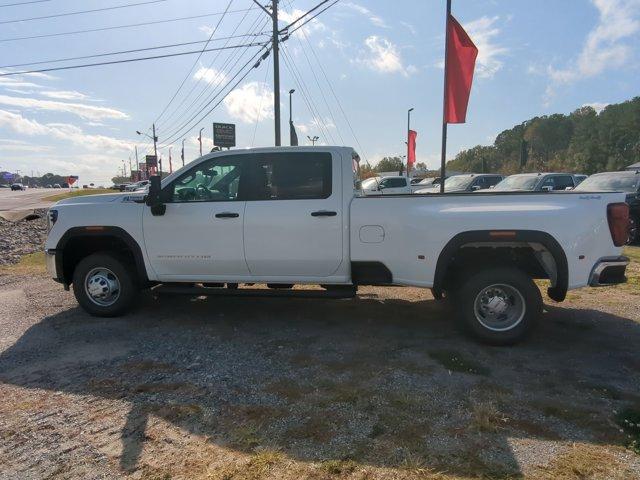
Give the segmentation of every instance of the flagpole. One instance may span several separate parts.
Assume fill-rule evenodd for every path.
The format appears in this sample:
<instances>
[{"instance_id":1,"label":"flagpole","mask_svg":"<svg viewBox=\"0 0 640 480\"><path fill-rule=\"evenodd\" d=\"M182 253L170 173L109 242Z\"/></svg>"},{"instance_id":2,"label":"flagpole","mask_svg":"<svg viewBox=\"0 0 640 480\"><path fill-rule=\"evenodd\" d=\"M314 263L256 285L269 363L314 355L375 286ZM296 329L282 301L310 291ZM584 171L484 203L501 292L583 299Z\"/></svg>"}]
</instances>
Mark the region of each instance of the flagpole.
<instances>
[{"instance_id":1,"label":"flagpole","mask_svg":"<svg viewBox=\"0 0 640 480\"><path fill-rule=\"evenodd\" d=\"M447 98L448 72L448 58L449 36L449 20L451 13L451 0L447 0L445 31L445 46L444 69L444 81L443 104L442 144L441 155L441 163L440 176L441 180L440 187L440 192L444 194L444 186L446 171L446 158L447 136L447 122L446 118Z\"/></svg>"}]
</instances>

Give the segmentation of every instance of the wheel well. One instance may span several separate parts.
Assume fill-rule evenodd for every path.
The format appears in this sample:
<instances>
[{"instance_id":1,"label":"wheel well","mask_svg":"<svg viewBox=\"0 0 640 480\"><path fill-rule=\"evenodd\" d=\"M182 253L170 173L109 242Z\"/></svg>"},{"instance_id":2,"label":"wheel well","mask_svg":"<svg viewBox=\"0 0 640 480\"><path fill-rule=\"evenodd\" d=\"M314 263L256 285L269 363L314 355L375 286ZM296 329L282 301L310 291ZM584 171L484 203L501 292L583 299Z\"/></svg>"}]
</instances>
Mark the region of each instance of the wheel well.
<instances>
[{"instance_id":1,"label":"wheel well","mask_svg":"<svg viewBox=\"0 0 640 480\"><path fill-rule=\"evenodd\" d=\"M123 258L127 265L134 269L139 283L146 284L148 280L141 251L139 245L125 232L115 228L111 229L106 228L101 231L88 231L80 227L67 232L58 245L56 259L58 272L62 272L62 279L65 285L71 285L75 268L80 261L89 255L100 252L109 252L114 253Z\"/></svg>"},{"instance_id":2,"label":"wheel well","mask_svg":"<svg viewBox=\"0 0 640 480\"><path fill-rule=\"evenodd\" d=\"M458 235L448 243L441 253L437 263L433 289L435 294L441 295L443 291L453 288L466 270L499 266L512 266L518 268L534 279L549 279L551 283L548 293L551 298L557 301L563 301L566 295L568 282L568 266L564 252L553 238L542 232L518 232L495 236L495 232L467 232Z\"/></svg>"}]
</instances>

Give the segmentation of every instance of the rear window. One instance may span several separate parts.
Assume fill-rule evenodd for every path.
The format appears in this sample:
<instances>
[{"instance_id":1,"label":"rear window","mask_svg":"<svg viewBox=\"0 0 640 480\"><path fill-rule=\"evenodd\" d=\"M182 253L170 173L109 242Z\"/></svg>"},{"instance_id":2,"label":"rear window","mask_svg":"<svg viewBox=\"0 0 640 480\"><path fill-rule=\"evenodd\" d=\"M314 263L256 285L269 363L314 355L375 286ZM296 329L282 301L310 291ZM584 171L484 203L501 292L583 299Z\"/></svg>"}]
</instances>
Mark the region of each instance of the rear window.
<instances>
[{"instance_id":1,"label":"rear window","mask_svg":"<svg viewBox=\"0 0 640 480\"><path fill-rule=\"evenodd\" d=\"M256 157L257 163L254 172L251 191L248 200L283 200L324 199L332 195L332 176L331 153L284 153L275 155L260 155Z\"/></svg>"},{"instance_id":2,"label":"rear window","mask_svg":"<svg viewBox=\"0 0 640 480\"><path fill-rule=\"evenodd\" d=\"M575 190L582 191L619 191L632 193L637 191L640 187L640 174L633 174L595 175L587 178L577 186Z\"/></svg>"}]
</instances>

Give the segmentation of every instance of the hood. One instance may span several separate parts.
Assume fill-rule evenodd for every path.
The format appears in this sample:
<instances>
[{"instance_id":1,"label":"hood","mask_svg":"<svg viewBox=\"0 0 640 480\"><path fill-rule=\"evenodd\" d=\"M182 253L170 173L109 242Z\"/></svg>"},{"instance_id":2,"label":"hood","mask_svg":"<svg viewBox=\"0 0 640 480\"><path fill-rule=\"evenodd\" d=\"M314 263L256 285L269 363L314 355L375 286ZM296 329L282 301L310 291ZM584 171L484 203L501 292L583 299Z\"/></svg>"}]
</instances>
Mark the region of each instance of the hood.
<instances>
[{"instance_id":1,"label":"hood","mask_svg":"<svg viewBox=\"0 0 640 480\"><path fill-rule=\"evenodd\" d=\"M112 202L128 202L143 198L145 192L128 192L124 193L101 194L81 196L73 197L61 200L54 205L58 206L60 205L83 204L100 204Z\"/></svg>"}]
</instances>

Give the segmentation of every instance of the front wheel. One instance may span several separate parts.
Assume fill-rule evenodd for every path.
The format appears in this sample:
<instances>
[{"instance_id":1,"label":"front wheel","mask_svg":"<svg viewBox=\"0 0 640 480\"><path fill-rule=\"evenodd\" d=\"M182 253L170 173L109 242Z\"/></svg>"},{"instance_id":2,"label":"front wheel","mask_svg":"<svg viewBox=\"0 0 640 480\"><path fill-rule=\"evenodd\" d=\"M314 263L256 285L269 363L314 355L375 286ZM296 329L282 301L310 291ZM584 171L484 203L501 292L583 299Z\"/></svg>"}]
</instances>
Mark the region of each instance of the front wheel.
<instances>
[{"instance_id":1,"label":"front wheel","mask_svg":"<svg viewBox=\"0 0 640 480\"><path fill-rule=\"evenodd\" d=\"M97 253L88 256L81 260L76 267L73 276L73 290L76 298L81 307L91 315L102 317L112 317L124 314L131 308L138 290L135 283L133 275L122 259L109 253Z\"/></svg>"},{"instance_id":2,"label":"front wheel","mask_svg":"<svg viewBox=\"0 0 640 480\"><path fill-rule=\"evenodd\" d=\"M518 269L509 267L488 269L468 275L454 294L458 320L466 330L482 341L493 345L511 345L523 340L536 324L542 312L542 299L540 291L531 278Z\"/></svg>"}]
</instances>

